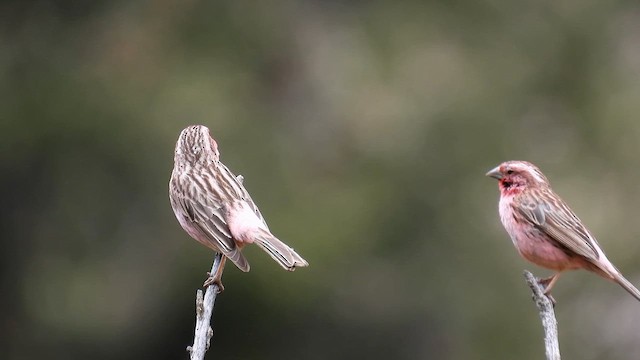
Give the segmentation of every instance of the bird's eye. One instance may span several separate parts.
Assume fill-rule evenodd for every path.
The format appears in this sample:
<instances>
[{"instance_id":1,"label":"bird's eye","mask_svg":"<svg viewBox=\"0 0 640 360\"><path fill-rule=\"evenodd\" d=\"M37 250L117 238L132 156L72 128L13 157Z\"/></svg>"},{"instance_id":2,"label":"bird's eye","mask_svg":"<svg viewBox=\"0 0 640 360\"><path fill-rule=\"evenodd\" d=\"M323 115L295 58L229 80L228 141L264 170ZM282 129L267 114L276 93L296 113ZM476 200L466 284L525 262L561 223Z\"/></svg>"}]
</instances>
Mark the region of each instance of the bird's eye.
<instances>
[{"instance_id":1,"label":"bird's eye","mask_svg":"<svg viewBox=\"0 0 640 360\"><path fill-rule=\"evenodd\" d=\"M508 170L505 172L509 175L513 174L515 172L512 170Z\"/></svg>"}]
</instances>

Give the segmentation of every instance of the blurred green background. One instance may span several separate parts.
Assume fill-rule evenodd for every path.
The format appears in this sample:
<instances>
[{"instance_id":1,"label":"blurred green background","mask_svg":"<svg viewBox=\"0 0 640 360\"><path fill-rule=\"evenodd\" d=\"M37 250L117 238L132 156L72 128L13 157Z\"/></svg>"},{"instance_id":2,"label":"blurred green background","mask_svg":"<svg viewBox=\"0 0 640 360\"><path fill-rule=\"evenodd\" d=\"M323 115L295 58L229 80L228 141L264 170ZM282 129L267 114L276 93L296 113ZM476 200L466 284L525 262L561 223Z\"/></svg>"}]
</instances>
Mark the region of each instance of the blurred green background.
<instances>
[{"instance_id":1,"label":"blurred green background","mask_svg":"<svg viewBox=\"0 0 640 360\"><path fill-rule=\"evenodd\" d=\"M640 5L631 1L285 1L39 1L4 1L0 6L0 157L2 198L0 270L0 346L3 359L185 359L193 336L195 291L205 279L214 254L183 233L170 208L167 192L175 142L181 129L194 122L207 125L220 146L223 162L240 175L276 234L306 258L312 266L288 274L254 246L246 249L253 271L245 274L228 265L224 280L227 290L215 303L213 348L208 359L543 359L542 328L521 271L526 268L541 276L549 273L521 260L499 222L497 183L483 174L503 160L520 159L536 162L597 237L611 259L635 284L640 284L640 231L637 220L640 195ZM640 305L622 289L587 272L565 274L555 288L562 352L567 359L636 359L640 357Z\"/></svg>"}]
</instances>

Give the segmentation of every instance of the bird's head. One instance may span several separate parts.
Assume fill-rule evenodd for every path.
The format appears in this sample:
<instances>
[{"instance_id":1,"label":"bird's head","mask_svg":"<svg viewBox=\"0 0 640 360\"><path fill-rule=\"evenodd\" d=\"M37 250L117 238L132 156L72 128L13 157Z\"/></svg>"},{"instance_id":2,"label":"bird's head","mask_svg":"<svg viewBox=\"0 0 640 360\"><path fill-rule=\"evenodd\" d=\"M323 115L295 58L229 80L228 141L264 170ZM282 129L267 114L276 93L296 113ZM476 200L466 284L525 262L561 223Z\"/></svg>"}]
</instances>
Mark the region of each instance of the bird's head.
<instances>
[{"instance_id":1,"label":"bird's head","mask_svg":"<svg viewBox=\"0 0 640 360\"><path fill-rule=\"evenodd\" d=\"M525 161L506 161L488 172L485 175L499 180L499 186L502 192L513 192L522 190L528 187L539 186L548 186L549 182L545 175L534 165Z\"/></svg>"},{"instance_id":2,"label":"bird's head","mask_svg":"<svg viewBox=\"0 0 640 360\"><path fill-rule=\"evenodd\" d=\"M192 164L200 162L203 163L216 162L219 158L219 154L216 141L211 137L208 127L201 125L193 125L186 128L182 131L176 144L174 159L176 163L181 162L186 162Z\"/></svg>"}]
</instances>

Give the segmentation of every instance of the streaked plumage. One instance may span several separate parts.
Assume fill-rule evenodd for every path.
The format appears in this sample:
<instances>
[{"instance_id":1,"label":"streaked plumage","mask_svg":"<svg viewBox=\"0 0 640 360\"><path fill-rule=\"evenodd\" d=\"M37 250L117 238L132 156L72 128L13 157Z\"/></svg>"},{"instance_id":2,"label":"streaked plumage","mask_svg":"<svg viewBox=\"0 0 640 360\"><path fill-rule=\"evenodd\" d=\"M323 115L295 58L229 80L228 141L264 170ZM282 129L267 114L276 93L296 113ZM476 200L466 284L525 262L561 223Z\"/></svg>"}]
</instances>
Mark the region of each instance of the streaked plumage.
<instances>
[{"instance_id":1,"label":"streaked plumage","mask_svg":"<svg viewBox=\"0 0 640 360\"><path fill-rule=\"evenodd\" d=\"M524 258L540 266L556 271L555 275L543 281L547 295L562 271L581 268L594 272L603 277L615 281L640 301L640 291L624 278L618 269L608 260L597 241L574 213L551 188L548 180L536 166L524 161L508 161L489 171L486 175L499 180L500 197L499 208L501 221L519 252Z\"/></svg>"},{"instance_id":2,"label":"streaked plumage","mask_svg":"<svg viewBox=\"0 0 640 360\"><path fill-rule=\"evenodd\" d=\"M297 267L309 266L307 262L291 248L272 235L258 208L243 185L242 176L235 176L219 159L219 153L216 141L210 136L208 127L195 125L186 128L182 131L176 144L174 159L174 167L169 185L170 202L177 219L185 231L196 240L217 252L221 253L243 271L249 271L250 265L240 250L245 244L256 243L286 270L293 271Z\"/></svg>"}]
</instances>

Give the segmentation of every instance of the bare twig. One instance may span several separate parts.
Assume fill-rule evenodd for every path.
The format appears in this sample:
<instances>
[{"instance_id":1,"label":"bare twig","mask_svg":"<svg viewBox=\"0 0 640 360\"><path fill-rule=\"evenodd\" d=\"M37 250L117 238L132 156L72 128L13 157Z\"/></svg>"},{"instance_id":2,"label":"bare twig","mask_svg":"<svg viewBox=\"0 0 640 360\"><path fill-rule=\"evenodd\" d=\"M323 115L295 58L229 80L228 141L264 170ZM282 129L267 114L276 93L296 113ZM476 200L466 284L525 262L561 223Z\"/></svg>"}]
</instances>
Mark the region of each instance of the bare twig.
<instances>
[{"instance_id":1,"label":"bare twig","mask_svg":"<svg viewBox=\"0 0 640 360\"><path fill-rule=\"evenodd\" d=\"M531 272L524 270L524 276L533 293L533 299L538 308L545 335L544 339L546 351L546 356L547 360L561 360L558 338L557 322L554 311L554 306L551 300L544 294L544 290L540 285L537 279L533 276Z\"/></svg>"},{"instance_id":2,"label":"bare twig","mask_svg":"<svg viewBox=\"0 0 640 360\"><path fill-rule=\"evenodd\" d=\"M215 283L207 287L206 291L203 298L202 290L197 290L196 301L196 320L194 342L192 346L186 348L191 353L190 360L203 360L206 352L209 348L211 339L213 335L213 331L210 325L212 315L216 296L219 290ZM215 274L219 267L223 256L219 253L215 256L211 271L211 274Z\"/></svg>"}]
</instances>

